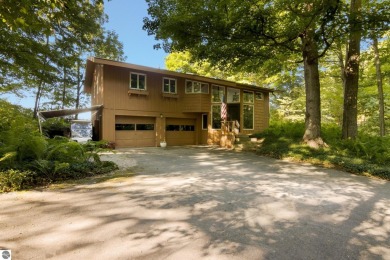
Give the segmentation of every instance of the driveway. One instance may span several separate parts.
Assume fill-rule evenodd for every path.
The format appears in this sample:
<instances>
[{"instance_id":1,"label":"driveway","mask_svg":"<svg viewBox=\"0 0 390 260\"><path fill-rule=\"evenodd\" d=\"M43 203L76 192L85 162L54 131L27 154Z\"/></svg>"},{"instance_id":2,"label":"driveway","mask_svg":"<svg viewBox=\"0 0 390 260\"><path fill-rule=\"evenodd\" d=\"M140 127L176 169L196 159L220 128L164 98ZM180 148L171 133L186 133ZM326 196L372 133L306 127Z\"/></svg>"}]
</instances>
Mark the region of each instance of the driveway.
<instances>
[{"instance_id":1,"label":"driveway","mask_svg":"<svg viewBox=\"0 0 390 260\"><path fill-rule=\"evenodd\" d=\"M32 191L4 194L0 195L1 202L0 229L0 248L11 249L14 259L42 259L46 258L63 259L390 259L390 182L361 177L330 169L325 169L262 157L249 153L242 153L206 147L175 147L120 150L114 155L103 155L120 161L122 166L129 168L136 173L133 177L116 179L96 184L77 185L67 189Z\"/></svg>"}]
</instances>

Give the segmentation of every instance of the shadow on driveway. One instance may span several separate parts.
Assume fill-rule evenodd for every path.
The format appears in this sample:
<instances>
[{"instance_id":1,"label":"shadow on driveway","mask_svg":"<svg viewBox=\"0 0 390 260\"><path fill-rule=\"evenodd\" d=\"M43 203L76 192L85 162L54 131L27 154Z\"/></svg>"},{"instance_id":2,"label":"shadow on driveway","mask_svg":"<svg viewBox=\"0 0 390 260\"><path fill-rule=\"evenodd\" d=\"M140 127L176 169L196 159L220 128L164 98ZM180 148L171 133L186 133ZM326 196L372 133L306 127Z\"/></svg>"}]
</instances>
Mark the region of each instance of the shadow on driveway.
<instances>
[{"instance_id":1,"label":"shadow on driveway","mask_svg":"<svg viewBox=\"0 0 390 260\"><path fill-rule=\"evenodd\" d=\"M0 247L12 250L15 259L45 258L66 259L235 259L390 259L390 182L372 179L308 165L303 165L262 157L249 153L240 153L206 147L172 147L167 149L150 148L119 150L117 156L132 163L136 176L95 184L75 186L69 189L21 192L0 195L2 206L0 225Z\"/></svg>"}]
</instances>

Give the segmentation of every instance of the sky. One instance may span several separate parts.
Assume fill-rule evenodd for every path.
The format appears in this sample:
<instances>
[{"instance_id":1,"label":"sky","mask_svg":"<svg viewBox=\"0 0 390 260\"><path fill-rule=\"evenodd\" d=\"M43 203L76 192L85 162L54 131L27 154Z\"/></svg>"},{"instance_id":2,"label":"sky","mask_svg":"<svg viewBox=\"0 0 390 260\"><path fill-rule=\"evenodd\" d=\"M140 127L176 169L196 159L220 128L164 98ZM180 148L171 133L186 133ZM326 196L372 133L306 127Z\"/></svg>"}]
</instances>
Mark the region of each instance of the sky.
<instances>
[{"instance_id":1,"label":"sky","mask_svg":"<svg viewBox=\"0 0 390 260\"><path fill-rule=\"evenodd\" d=\"M109 17L109 21L105 27L110 30L114 30L119 35L119 39L124 45L124 52L127 57L126 62L130 63L164 69L165 67L165 61L166 53L162 50L154 50L153 45L157 43L154 38L154 36L148 36L146 31L142 30L143 22L144 17L148 16L146 0L112 0L110 1L105 1L105 11Z\"/></svg>"},{"instance_id":2,"label":"sky","mask_svg":"<svg viewBox=\"0 0 390 260\"><path fill-rule=\"evenodd\" d=\"M114 30L118 35L120 40L124 46L123 50L126 57L127 57L126 62L141 65L157 68L165 69L165 57L168 55L162 50L154 50L153 45L157 43L154 38L154 36L148 36L146 31L142 29L144 17L148 16L147 9L147 3L143 0L105 0L105 12L109 17L109 21L105 24L105 28L109 30ZM13 95L2 95L1 98L5 98L12 103L28 108L34 108L35 97L33 93L28 92L24 98L19 98ZM81 114L81 118L89 118L89 113Z\"/></svg>"}]
</instances>

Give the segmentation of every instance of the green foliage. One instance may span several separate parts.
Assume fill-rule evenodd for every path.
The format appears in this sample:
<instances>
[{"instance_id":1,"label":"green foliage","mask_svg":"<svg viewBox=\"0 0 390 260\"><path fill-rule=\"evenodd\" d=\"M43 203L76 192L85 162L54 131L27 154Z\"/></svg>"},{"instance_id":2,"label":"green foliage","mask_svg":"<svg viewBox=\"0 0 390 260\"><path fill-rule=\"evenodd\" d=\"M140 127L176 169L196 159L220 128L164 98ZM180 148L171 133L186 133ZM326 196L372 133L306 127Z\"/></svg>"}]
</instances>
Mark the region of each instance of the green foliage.
<instances>
[{"instance_id":1,"label":"green foliage","mask_svg":"<svg viewBox=\"0 0 390 260\"><path fill-rule=\"evenodd\" d=\"M23 110L6 102L2 101L0 104L0 118L4 119L0 123L1 130L0 135L0 192L5 191L18 190L63 180L81 178L92 175L106 173L118 168L113 162L102 162L97 152L108 143L106 142L91 142L87 144L81 144L60 136L50 139L45 138L39 133L37 122L30 117L24 116Z\"/></svg>"},{"instance_id":2,"label":"green foliage","mask_svg":"<svg viewBox=\"0 0 390 260\"><path fill-rule=\"evenodd\" d=\"M83 161L85 161L87 157L86 156L83 146L77 142L69 141L69 139L64 139L64 141L56 141L49 145L46 156L47 159L53 161L59 161L69 163L75 163Z\"/></svg>"},{"instance_id":3,"label":"green foliage","mask_svg":"<svg viewBox=\"0 0 390 260\"><path fill-rule=\"evenodd\" d=\"M51 182L56 180L59 179L59 173L63 170L69 169L69 163L62 163L64 162L46 160L40 159L42 160L36 160L29 165L29 168L33 170L42 178L48 180L48 182Z\"/></svg>"},{"instance_id":4,"label":"green foliage","mask_svg":"<svg viewBox=\"0 0 390 260\"><path fill-rule=\"evenodd\" d=\"M328 147L320 149L313 149L302 143L301 138L304 127L304 123L294 122L279 122L271 125L268 129L261 133L254 135L262 140L261 146L257 149L257 153L268 156L280 159L285 158L292 158L296 160L310 162L326 166L332 165L347 171L358 174L368 174L390 180L390 138L366 135L361 134L356 140L341 140L341 131L340 127L331 124L322 126L322 133Z\"/></svg>"},{"instance_id":5,"label":"green foliage","mask_svg":"<svg viewBox=\"0 0 390 260\"><path fill-rule=\"evenodd\" d=\"M16 152L16 156L14 162L18 163L22 161L27 161L42 158L43 155L46 149L47 144L45 138L39 133L37 121L26 115L25 110L17 106L12 105L5 101L1 100L0 103L0 130L0 143L2 144L0 147L0 156L3 156L8 153L12 152Z\"/></svg>"},{"instance_id":6,"label":"green foliage","mask_svg":"<svg viewBox=\"0 0 390 260\"><path fill-rule=\"evenodd\" d=\"M20 93L24 90L35 89L37 101L46 96L52 101L46 106L54 107L74 106L77 108L83 104L81 93L82 82L84 73L84 61L86 56L96 56L124 61L123 45L114 31L107 31L104 27L104 23L108 21L108 17L104 12L104 0L60 1L56 0L34 1L24 1L2 0L0 6L0 92L15 93ZM45 106L37 102L34 111Z\"/></svg>"},{"instance_id":7,"label":"green foliage","mask_svg":"<svg viewBox=\"0 0 390 260\"><path fill-rule=\"evenodd\" d=\"M11 169L8 170L0 171L0 192L6 192L14 190L20 190L28 188L33 184L34 177L35 173L34 172L29 170L23 171Z\"/></svg>"},{"instance_id":8,"label":"green foliage","mask_svg":"<svg viewBox=\"0 0 390 260\"><path fill-rule=\"evenodd\" d=\"M43 134L44 132L46 136L50 137L54 137L57 135L63 135L65 131L66 132L70 130L67 129L70 129L70 122L67 120L63 118L50 118L41 123Z\"/></svg>"},{"instance_id":9,"label":"green foliage","mask_svg":"<svg viewBox=\"0 0 390 260\"><path fill-rule=\"evenodd\" d=\"M257 68L270 60L287 60L293 52L297 53L301 51L299 47L299 37L310 26L316 26L318 30L315 39L321 44L323 40L322 34L326 34L326 38L332 38L334 33L343 31L342 21L335 21L335 16L340 10L341 2L333 1L318 2L306 10L300 1L273 1L271 5L266 1L241 1L229 0L193 1L179 0L169 1L147 0L149 17L144 19L144 29L155 36L157 40L162 40L164 49L168 52L190 50L197 60L207 59L213 64L240 66L244 65L248 70Z\"/></svg>"},{"instance_id":10,"label":"green foliage","mask_svg":"<svg viewBox=\"0 0 390 260\"><path fill-rule=\"evenodd\" d=\"M272 122L268 128L264 131L255 135L256 137L261 138L268 136L280 137L289 139L293 141L296 141L301 139L303 135L304 129L304 123L300 122L292 121L284 121L280 122Z\"/></svg>"},{"instance_id":11,"label":"green foliage","mask_svg":"<svg viewBox=\"0 0 390 260\"><path fill-rule=\"evenodd\" d=\"M99 140L101 141L88 142L83 144L84 148L85 146L86 151L98 151L111 150L115 148L115 144L112 142L111 142L104 140Z\"/></svg>"},{"instance_id":12,"label":"green foliage","mask_svg":"<svg viewBox=\"0 0 390 260\"><path fill-rule=\"evenodd\" d=\"M8 152L4 153L0 159L0 169L3 168L9 168L16 164L15 163L17 155L17 152L15 151L11 152Z\"/></svg>"}]
</instances>

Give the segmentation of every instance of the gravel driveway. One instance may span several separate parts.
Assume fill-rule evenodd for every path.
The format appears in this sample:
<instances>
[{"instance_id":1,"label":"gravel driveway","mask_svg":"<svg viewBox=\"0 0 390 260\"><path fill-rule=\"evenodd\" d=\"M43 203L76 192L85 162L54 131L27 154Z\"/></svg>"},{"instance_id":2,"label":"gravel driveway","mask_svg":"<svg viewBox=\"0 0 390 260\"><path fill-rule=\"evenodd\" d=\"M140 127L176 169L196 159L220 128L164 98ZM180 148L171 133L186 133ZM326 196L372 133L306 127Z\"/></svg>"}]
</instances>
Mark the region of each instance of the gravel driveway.
<instances>
[{"instance_id":1,"label":"gravel driveway","mask_svg":"<svg viewBox=\"0 0 390 260\"><path fill-rule=\"evenodd\" d=\"M117 179L95 184L77 185L67 189L33 191L1 194L0 237L0 248L12 249L13 259L250 259L390 259L390 182L356 176L330 169L324 169L309 165L303 165L262 157L249 153L241 153L206 147L170 147L166 149L158 148L147 148L120 150L115 154L102 156L117 161L123 169L129 169L137 173L133 177Z\"/></svg>"}]
</instances>

